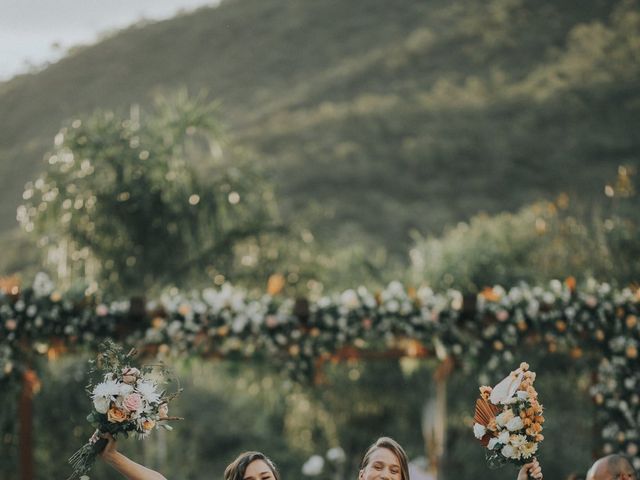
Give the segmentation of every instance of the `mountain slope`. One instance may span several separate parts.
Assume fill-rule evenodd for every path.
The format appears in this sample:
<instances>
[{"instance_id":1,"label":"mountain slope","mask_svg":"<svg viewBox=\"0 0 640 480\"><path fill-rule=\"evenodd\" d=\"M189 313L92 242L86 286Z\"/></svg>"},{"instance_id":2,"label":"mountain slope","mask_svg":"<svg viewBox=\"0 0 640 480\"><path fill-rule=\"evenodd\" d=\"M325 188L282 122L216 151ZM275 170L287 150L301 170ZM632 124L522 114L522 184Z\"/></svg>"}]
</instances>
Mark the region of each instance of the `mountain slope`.
<instances>
[{"instance_id":1,"label":"mountain slope","mask_svg":"<svg viewBox=\"0 0 640 480\"><path fill-rule=\"evenodd\" d=\"M132 103L146 104L154 93L186 86L193 92L205 87L214 98L220 98L233 141L255 150L277 183L286 217L310 222L321 238L369 238L397 252L404 251L410 230L437 231L447 223L463 220L479 210L493 211L514 209L537 198L553 196L563 191L580 195L599 195L605 178L612 177L618 163L637 164L640 142L635 134L640 126L640 62L635 48L640 38L640 19L637 2L584 1L466 0L455 2L436 0L346 2L339 0L289 2L285 0L234 0L166 21L132 27L93 46L82 48L38 74L22 76L0 85L0 229L12 229L22 185L42 168L42 156L63 121L98 108L125 108Z\"/></svg>"}]
</instances>

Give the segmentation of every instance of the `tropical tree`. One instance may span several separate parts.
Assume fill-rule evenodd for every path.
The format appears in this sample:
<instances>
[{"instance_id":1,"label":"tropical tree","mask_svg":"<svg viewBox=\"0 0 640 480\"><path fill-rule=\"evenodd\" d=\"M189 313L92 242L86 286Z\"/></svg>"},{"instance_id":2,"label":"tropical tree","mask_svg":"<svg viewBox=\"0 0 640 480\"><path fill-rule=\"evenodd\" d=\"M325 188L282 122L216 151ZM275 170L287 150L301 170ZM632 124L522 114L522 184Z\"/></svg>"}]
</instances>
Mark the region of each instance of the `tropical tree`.
<instances>
[{"instance_id":1,"label":"tropical tree","mask_svg":"<svg viewBox=\"0 0 640 480\"><path fill-rule=\"evenodd\" d=\"M40 177L26 185L23 195L24 203L18 208L18 218L25 230L36 235L47 254L47 261L54 264L61 280L68 283L87 278L92 289L103 288L118 292L149 288L159 283L181 282L189 278L207 275L220 279L233 274L234 249L239 243L276 228L277 216L274 194L257 167L241 153L222 149L222 134L216 104L207 101L203 94L192 98L183 91L172 97L158 99L148 113L134 106L127 116L109 111L98 112L85 119L75 119L56 135L53 153L47 156L47 169Z\"/></svg>"}]
</instances>

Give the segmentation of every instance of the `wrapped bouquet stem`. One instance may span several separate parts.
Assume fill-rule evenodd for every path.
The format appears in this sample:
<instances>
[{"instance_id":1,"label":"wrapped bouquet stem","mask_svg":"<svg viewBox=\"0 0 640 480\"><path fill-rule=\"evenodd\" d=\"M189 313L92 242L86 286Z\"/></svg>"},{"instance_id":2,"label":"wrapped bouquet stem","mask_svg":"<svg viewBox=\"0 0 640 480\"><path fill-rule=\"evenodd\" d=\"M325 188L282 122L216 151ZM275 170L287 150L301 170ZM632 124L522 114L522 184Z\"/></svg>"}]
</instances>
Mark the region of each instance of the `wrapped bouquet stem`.
<instances>
[{"instance_id":1,"label":"wrapped bouquet stem","mask_svg":"<svg viewBox=\"0 0 640 480\"><path fill-rule=\"evenodd\" d=\"M180 393L167 394L162 385L168 383L168 372L164 367L157 365L149 365L137 368L132 365L132 358L135 354L134 349L125 355L120 346L108 340L100 346L100 352L96 360L91 362L91 371L92 379L86 389L92 401L92 408L86 420L96 429L88 441L68 459L74 471L67 480L86 479L97 457L105 448L107 440L101 436L108 433L116 437L120 435L127 437L132 433L141 439L145 438L154 430L158 428L172 429L168 422L180 418L168 416L168 403Z\"/></svg>"},{"instance_id":2,"label":"wrapped bouquet stem","mask_svg":"<svg viewBox=\"0 0 640 480\"><path fill-rule=\"evenodd\" d=\"M539 402L538 394L533 385L536 377L534 372L529 371L529 365L524 362L493 388L486 386L480 387L480 397L476 401L473 430L475 436L486 449L486 458L490 468L496 468L509 463L521 466L533 461L544 438L542 434L544 420L543 407Z\"/></svg>"}]
</instances>

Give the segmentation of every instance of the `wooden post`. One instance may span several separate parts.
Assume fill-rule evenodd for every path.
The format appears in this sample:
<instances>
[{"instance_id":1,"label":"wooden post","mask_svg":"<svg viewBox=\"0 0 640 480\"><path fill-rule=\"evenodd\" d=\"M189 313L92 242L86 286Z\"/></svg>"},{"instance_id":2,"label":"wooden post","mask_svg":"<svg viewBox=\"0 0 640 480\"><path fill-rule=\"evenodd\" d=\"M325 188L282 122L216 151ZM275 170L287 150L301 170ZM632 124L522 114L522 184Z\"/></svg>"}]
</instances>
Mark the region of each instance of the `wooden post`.
<instances>
[{"instance_id":1,"label":"wooden post","mask_svg":"<svg viewBox=\"0 0 640 480\"><path fill-rule=\"evenodd\" d=\"M423 419L422 424L423 436L425 440L426 456L429 462L428 469L429 473L437 480L444 480L444 475L442 469L446 454L447 414L447 379L453 369L453 362L450 357L446 357L435 371L433 376L435 384L435 393L426 401L423 411Z\"/></svg>"},{"instance_id":2,"label":"wooden post","mask_svg":"<svg viewBox=\"0 0 640 480\"><path fill-rule=\"evenodd\" d=\"M22 387L20 395L19 408L19 441L20 463L20 480L31 480L35 479L34 472L32 431L33 421L33 395L38 390L39 384L39 380L35 371L31 369L27 369L23 375L22 380Z\"/></svg>"}]
</instances>

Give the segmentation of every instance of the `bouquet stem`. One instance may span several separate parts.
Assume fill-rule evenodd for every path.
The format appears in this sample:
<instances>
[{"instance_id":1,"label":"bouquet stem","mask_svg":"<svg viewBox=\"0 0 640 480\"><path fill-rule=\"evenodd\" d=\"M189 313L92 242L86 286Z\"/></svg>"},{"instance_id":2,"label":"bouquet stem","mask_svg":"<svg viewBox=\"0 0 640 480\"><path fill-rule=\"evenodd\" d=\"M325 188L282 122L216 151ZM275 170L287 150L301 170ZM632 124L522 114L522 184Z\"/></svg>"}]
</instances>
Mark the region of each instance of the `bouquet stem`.
<instances>
[{"instance_id":1,"label":"bouquet stem","mask_svg":"<svg viewBox=\"0 0 640 480\"><path fill-rule=\"evenodd\" d=\"M95 441L92 440L100 433L96 431L90 440L71 456L68 461L73 470L72 474L66 480L77 480L82 476L88 474L95 463L97 456L104 450L108 443L108 440L104 438L99 438Z\"/></svg>"}]
</instances>

